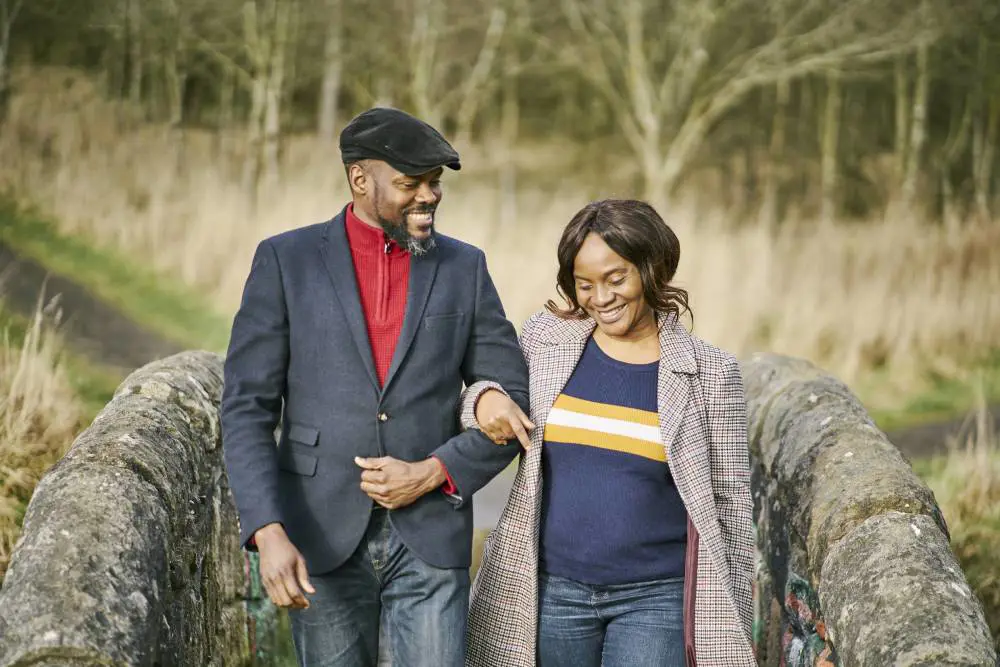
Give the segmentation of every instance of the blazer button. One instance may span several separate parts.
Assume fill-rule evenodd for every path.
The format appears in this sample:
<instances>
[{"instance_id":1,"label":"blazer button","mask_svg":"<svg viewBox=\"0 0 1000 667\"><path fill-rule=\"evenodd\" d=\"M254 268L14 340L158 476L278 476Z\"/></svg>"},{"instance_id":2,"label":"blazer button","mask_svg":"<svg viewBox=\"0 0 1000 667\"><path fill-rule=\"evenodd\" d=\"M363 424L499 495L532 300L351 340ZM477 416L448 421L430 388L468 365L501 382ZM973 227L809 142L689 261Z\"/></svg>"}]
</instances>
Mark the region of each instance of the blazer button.
<instances>
[{"instance_id":1,"label":"blazer button","mask_svg":"<svg viewBox=\"0 0 1000 667\"><path fill-rule=\"evenodd\" d=\"M379 421L384 422L388 421L389 417L388 413L383 412L379 412L377 417Z\"/></svg>"}]
</instances>

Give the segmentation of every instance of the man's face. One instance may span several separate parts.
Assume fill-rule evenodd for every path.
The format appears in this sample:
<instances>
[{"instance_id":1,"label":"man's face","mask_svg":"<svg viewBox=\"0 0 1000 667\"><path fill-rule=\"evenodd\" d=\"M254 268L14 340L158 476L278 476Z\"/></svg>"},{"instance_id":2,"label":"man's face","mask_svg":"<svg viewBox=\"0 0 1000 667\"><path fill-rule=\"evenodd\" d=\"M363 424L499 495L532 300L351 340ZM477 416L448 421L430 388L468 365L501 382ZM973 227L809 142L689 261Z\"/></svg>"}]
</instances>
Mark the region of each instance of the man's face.
<instances>
[{"instance_id":1,"label":"man's face","mask_svg":"<svg viewBox=\"0 0 1000 667\"><path fill-rule=\"evenodd\" d=\"M400 246L415 255L421 255L434 247L434 221L436 209L442 198L440 178L444 169L440 167L421 175L411 176L403 174L384 162L371 159L360 166L361 174L352 166L350 176L356 197L355 209L363 208L359 213L378 223L388 236Z\"/></svg>"}]
</instances>

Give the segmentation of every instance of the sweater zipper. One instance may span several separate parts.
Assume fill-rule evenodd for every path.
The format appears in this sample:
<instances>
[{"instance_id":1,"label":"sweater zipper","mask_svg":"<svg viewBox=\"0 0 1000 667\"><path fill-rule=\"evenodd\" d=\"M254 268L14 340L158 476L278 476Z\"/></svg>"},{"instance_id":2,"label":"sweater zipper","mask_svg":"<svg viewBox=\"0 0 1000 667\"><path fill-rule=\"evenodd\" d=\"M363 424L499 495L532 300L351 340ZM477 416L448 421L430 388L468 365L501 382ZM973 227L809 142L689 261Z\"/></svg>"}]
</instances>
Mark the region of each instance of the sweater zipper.
<instances>
[{"instance_id":1,"label":"sweater zipper","mask_svg":"<svg viewBox=\"0 0 1000 667\"><path fill-rule=\"evenodd\" d=\"M376 309L376 320L383 323L387 317L389 287L388 289L389 277L389 259L391 251L390 240L386 238L384 241L383 252L378 261L379 265L378 278L379 282L378 293L378 301Z\"/></svg>"}]
</instances>

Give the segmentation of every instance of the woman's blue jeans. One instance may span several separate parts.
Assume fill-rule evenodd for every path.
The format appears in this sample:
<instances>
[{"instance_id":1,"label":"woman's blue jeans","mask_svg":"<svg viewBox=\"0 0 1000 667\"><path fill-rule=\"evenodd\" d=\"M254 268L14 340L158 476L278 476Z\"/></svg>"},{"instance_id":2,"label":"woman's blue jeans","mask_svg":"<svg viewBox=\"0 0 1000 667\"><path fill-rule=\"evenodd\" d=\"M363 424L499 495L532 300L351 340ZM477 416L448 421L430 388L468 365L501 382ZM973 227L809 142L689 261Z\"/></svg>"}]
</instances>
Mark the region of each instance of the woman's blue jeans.
<instances>
[{"instance_id":1,"label":"woman's blue jeans","mask_svg":"<svg viewBox=\"0 0 1000 667\"><path fill-rule=\"evenodd\" d=\"M539 667L685 667L683 606L684 586L682 577L672 579L620 585L590 585L542 573L539 579L539 633L538 637Z\"/></svg>"}]
</instances>

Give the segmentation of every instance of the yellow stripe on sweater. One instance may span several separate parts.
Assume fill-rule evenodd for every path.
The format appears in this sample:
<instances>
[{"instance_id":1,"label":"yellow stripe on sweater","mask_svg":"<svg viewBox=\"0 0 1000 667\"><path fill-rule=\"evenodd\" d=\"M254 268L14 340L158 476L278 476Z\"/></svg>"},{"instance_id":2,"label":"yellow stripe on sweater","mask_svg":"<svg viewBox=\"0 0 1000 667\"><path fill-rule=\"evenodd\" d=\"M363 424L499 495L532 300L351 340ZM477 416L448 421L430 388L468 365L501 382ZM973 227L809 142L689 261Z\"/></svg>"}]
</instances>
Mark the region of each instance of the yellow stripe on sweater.
<instances>
[{"instance_id":1,"label":"yellow stripe on sweater","mask_svg":"<svg viewBox=\"0 0 1000 667\"><path fill-rule=\"evenodd\" d=\"M658 414L655 412L590 401L566 395L560 394L552 407L594 416L620 420L653 427L659 426Z\"/></svg>"},{"instance_id":2,"label":"yellow stripe on sweater","mask_svg":"<svg viewBox=\"0 0 1000 667\"><path fill-rule=\"evenodd\" d=\"M544 437L546 441L581 445L636 455L659 462L666 462L665 448L659 443L625 436L566 426L551 424L547 424L545 428Z\"/></svg>"}]
</instances>

